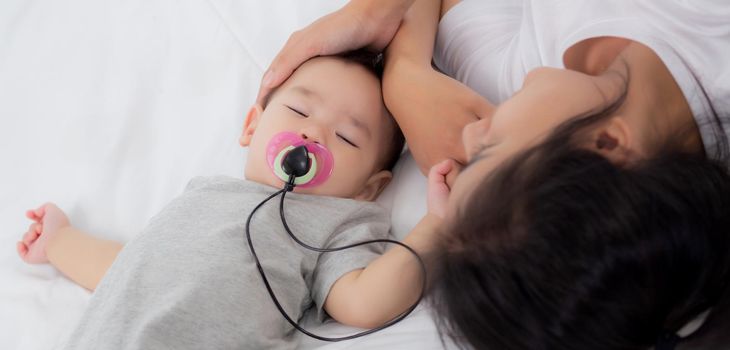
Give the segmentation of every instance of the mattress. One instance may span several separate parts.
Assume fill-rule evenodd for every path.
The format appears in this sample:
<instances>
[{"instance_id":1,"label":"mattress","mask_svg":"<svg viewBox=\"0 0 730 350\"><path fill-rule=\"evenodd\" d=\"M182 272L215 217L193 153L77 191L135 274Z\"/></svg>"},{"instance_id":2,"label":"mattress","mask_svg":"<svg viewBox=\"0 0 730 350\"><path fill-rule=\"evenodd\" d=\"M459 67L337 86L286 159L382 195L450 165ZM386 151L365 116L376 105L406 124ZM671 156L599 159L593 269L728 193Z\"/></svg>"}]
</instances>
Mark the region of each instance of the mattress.
<instances>
[{"instance_id":1,"label":"mattress","mask_svg":"<svg viewBox=\"0 0 730 350\"><path fill-rule=\"evenodd\" d=\"M255 99L262 72L292 32L344 4L344 0L287 0L265 1L204 0L70 0L62 2L46 0L4 0L0 5L0 183L0 317L0 349L50 349L64 340L83 312L91 294L68 280L50 265L27 265L18 258L14 245L29 225L23 211L50 200L65 209L75 226L99 236L124 242L134 237L155 213L182 191L189 178L200 175L242 176L247 151L236 144L246 112ZM326 343L307 338L302 340L301 349L442 349L451 345L442 343L434 325L432 311L425 303L403 322L374 335L346 342ZM378 201L392 210L393 235L401 239L425 212L425 181L409 154L405 152L395 170L395 179ZM304 324L315 332L334 337L358 330L330 321L322 324L308 320Z\"/></svg>"}]
</instances>

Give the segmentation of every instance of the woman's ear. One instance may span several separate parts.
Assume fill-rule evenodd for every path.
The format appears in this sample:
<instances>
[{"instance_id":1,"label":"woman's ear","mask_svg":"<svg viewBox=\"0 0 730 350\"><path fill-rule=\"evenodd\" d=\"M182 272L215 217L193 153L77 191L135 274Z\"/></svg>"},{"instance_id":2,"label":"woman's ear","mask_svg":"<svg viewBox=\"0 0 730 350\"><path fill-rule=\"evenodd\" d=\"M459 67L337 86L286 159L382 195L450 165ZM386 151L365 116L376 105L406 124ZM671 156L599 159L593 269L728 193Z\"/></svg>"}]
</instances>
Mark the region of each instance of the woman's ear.
<instances>
[{"instance_id":1,"label":"woman's ear","mask_svg":"<svg viewBox=\"0 0 730 350\"><path fill-rule=\"evenodd\" d=\"M255 131L260 117L263 112L263 109L260 104L255 104L250 108L245 120L244 125L243 131L239 139L239 144L243 147L248 146Z\"/></svg>"},{"instance_id":2,"label":"woman's ear","mask_svg":"<svg viewBox=\"0 0 730 350\"><path fill-rule=\"evenodd\" d=\"M353 199L357 200L368 201L374 201L383 190L387 184L391 181L392 177L392 173L386 170L382 170L371 176L366 183L364 187Z\"/></svg>"},{"instance_id":3,"label":"woman's ear","mask_svg":"<svg viewBox=\"0 0 730 350\"><path fill-rule=\"evenodd\" d=\"M591 132L589 143L589 149L602 155L615 164L623 165L630 161L632 157L638 150L632 149L633 145L633 136L631 130L625 120L621 116L616 116L603 123Z\"/></svg>"}]
</instances>

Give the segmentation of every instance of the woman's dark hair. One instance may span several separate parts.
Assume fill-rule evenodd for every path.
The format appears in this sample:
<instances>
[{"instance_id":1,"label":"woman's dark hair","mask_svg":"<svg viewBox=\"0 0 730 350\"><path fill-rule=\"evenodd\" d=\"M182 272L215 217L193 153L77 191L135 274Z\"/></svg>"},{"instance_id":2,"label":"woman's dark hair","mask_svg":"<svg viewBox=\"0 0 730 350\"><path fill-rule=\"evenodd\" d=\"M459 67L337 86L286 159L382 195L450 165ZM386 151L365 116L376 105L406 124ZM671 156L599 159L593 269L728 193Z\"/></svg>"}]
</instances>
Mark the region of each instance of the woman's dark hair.
<instances>
[{"instance_id":1,"label":"woman's dark hair","mask_svg":"<svg viewBox=\"0 0 730 350\"><path fill-rule=\"evenodd\" d=\"M647 349L655 345L659 336L674 333L705 310L712 309L698 330L681 340L676 349L726 349L730 343L730 178L724 165L671 147L661 147L654 156L620 167L599 154L581 147L576 136L606 116L596 115L571 121L558 128L546 141L506 161L473 190L466 202L446 225L432 293L441 331L463 346L478 349Z\"/></svg>"}]
</instances>

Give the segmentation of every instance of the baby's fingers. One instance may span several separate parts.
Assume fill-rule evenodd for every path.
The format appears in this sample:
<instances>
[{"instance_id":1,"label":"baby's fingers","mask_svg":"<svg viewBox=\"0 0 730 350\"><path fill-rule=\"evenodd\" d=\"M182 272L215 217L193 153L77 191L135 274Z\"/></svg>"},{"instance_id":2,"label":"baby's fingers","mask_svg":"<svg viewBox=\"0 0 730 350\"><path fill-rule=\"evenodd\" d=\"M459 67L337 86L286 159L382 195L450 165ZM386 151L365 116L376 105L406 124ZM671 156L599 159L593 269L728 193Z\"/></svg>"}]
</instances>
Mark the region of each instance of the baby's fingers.
<instances>
[{"instance_id":1,"label":"baby's fingers","mask_svg":"<svg viewBox=\"0 0 730 350\"><path fill-rule=\"evenodd\" d=\"M435 165L430 169L428 176L428 183L433 186L446 183L446 176L453 168L453 161L450 159L446 159Z\"/></svg>"},{"instance_id":2,"label":"baby's fingers","mask_svg":"<svg viewBox=\"0 0 730 350\"><path fill-rule=\"evenodd\" d=\"M31 224L28 230L24 235L22 239L22 243L29 247L31 245L37 240L40 235L42 231L42 226L38 223L33 223L35 224Z\"/></svg>"},{"instance_id":3,"label":"baby's fingers","mask_svg":"<svg viewBox=\"0 0 730 350\"><path fill-rule=\"evenodd\" d=\"M45 206L48 204L46 203L35 209L30 209L26 211L26 217L37 222L41 221L43 217L45 214Z\"/></svg>"},{"instance_id":4,"label":"baby's fingers","mask_svg":"<svg viewBox=\"0 0 730 350\"><path fill-rule=\"evenodd\" d=\"M28 247L24 243L19 241L19 242L16 243L16 247L17 251L21 258L25 258L25 257L28 253Z\"/></svg>"},{"instance_id":5,"label":"baby's fingers","mask_svg":"<svg viewBox=\"0 0 730 350\"><path fill-rule=\"evenodd\" d=\"M37 217L42 219L45 214L46 208L46 206L50 203L44 203L44 204L40 206L34 210L34 213Z\"/></svg>"},{"instance_id":6,"label":"baby's fingers","mask_svg":"<svg viewBox=\"0 0 730 350\"><path fill-rule=\"evenodd\" d=\"M35 221L40 221L40 217L36 215L36 214L35 210L31 209L26 211L25 216L29 219Z\"/></svg>"},{"instance_id":7,"label":"baby's fingers","mask_svg":"<svg viewBox=\"0 0 730 350\"><path fill-rule=\"evenodd\" d=\"M452 169L453 167L453 161L450 159L446 159L435 165L432 169L435 173L436 174L443 176L447 175Z\"/></svg>"}]
</instances>

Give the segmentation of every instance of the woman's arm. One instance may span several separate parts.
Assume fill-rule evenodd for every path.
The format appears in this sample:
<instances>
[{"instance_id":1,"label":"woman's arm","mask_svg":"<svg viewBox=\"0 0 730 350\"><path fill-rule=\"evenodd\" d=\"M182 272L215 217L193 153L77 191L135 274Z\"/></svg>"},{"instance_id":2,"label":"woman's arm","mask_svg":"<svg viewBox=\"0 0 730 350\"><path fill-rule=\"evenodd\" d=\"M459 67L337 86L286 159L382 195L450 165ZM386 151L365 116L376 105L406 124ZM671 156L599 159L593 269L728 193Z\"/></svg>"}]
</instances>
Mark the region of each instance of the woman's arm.
<instances>
[{"instance_id":1,"label":"woman's arm","mask_svg":"<svg viewBox=\"0 0 730 350\"><path fill-rule=\"evenodd\" d=\"M70 279L80 285L93 291L112 263L123 246L121 243L97 238L72 227L64 212L53 203L46 203L38 208L27 212L26 216L33 221L17 246L18 253L25 262L34 264L43 263L50 263Z\"/></svg>"},{"instance_id":2,"label":"woman's arm","mask_svg":"<svg viewBox=\"0 0 730 350\"><path fill-rule=\"evenodd\" d=\"M441 0L420 0L412 5L386 52L386 61L383 79L383 94L386 105L397 121L403 131L412 154L424 174L435 164L446 158L451 158L462 164L466 161L461 134L465 125L478 119L491 116L494 106L483 98L461 83L435 70L431 64L432 56L441 7Z\"/></svg>"}]
</instances>

